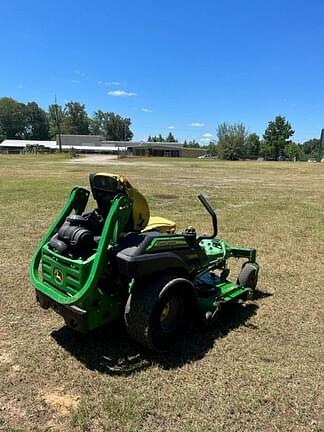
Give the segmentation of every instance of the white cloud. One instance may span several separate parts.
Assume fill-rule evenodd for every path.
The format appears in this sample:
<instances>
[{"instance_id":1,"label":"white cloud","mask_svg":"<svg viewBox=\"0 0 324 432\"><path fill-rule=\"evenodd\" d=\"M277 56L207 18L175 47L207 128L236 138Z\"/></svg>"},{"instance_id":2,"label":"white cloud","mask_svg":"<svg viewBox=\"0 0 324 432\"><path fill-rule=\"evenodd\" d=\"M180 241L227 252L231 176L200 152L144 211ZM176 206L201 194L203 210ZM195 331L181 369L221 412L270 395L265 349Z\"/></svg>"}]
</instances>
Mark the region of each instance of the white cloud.
<instances>
[{"instance_id":1,"label":"white cloud","mask_svg":"<svg viewBox=\"0 0 324 432\"><path fill-rule=\"evenodd\" d=\"M154 112L150 109L148 108L147 108L142 108L141 111L148 113Z\"/></svg>"},{"instance_id":2,"label":"white cloud","mask_svg":"<svg viewBox=\"0 0 324 432\"><path fill-rule=\"evenodd\" d=\"M207 144L211 141L210 138L202 138L198 140L201 142L199 143L206 144Z\"/></svg>"},{"instance_id":3,"label":"white cloud","mask_svg":"<svg viewBox=\"0 0 324 432\"><path fill-rule=\"evenodd\" d=\"M118 97L124 97L137 96L137 93L133 92L129 92L122 90L116 90L114 91L110 91L109 90L108 95Z\"/></svg>"},{"instance_id":4,"label":"white cloud","mask_svg":"<svg viewBox=\"0 0 324 432\"><path fill-rule=\"evenodd\" d=\"M209 133L204 133L206 134L201 135L206 138L210 138L214 136L213 135Z\"/></svg>"},{"instance_id":5,"label":"white cloud","mask_svg":"<svg viewBox=\"0 0 324 432\"><path fill-rule=\"evenodd\" d=\"M18 85L19 90L20 89L23 89L23 85L19 84L21 85Z\"/></svg>"},{"instance_id":6,"label":"white cloud","mask_svg":"<svg viewBox=\"0 0 324 432\"><path fill-rule=\"evenodd\" d=\"M76 69L75 71L74 69L74 73L77 75L84 77L86 76L84 72L80 72L82 71Z\"/></svg>"},{"instance_id":7,"label":"white cloud","mask_svg":"<svg viewBox=\"0 0 324 432\"><path fill-rule=\"evenodd\" d=\"M174 130L175 128L175 126L171 125L172 126L168 126L169 131L170 130Z\"/></svg>"},{"instance_id":8,"label":"white cloud","mask_svg":"<svg viewBox=\"0 0 324 432\"><path fill-rule=\"evenodd\" d=\"M106 81L101 80L97 81L98 86L99 85L112 86L119 86L121 83L117 81Z\"/></svg>"},{"instance_id":9,"label":"white cloud","mask_svg":"<svg viewBox=\"0 0 324 432\"><path fill-rule=\"evenodd\" d=\"M78 79L70 79L69 81L74 84L80 84L81 81Z\"/></svg>"},{"instance_id":10,"label":"white cloud","mask_svg":"<svg viewBox=\"0 0 324 432\"><path fill-rule=\"evenodd\" d=\"M198 122L194 122L190 124L190 126L195 127L203 127L206 125L203 123Z\"/></svg>"}]
</instances>

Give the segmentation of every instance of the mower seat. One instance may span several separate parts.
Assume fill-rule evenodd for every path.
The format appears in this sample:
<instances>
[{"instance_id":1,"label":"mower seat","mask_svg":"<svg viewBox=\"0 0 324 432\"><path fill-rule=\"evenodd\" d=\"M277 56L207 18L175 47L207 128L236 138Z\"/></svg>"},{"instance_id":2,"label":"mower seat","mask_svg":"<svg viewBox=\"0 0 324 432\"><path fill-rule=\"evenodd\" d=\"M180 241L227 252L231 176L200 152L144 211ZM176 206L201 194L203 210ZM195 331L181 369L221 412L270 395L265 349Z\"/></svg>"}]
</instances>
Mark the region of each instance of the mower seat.
<instances>
[{"instance_id":1,"label":"mower seat","mask_svg":"<svg viewBox=\"0 0 324 432\"><path fill-rule=\"evenodd\" d=\"M140 232L157 231L161 233L174 233L176 229L176 223L172 221L162 217L154 216L150 216L147 226Z\"/></svg>"},{"instance_id":2,"label":"mower seat","mask_svg":"<svg viewBox=\"0 0 324 432\"><path fill-rule=\"evenodd\" d=\"M93 197L96 201L99 212L105 220L110 210L112 200L119 194L123 194L126 195L126 191L123 183L119 181L119 177L103 173L94 174L89 174L89 181Z\"/></svg>"},{"instance_id":3,"label":"mower seat","mask_svg":"<svg viewBox=\"0 0 324 432\"><path fill-rule=\"evenodd\" d=\"M92 194L97 203L99 212L105 220L107 216L113 199L117 194L123 194L129 196L133 203L132 212L128 226L129 231L140 232L157 231L161 233L174 233L176 228L175 222L161 217L150 217L150 213L148 204L144 196L136 188L132 187L126 177L104 173L98 173L96 174L90 174L89 178Z\"/></svg>"}]
</instances>

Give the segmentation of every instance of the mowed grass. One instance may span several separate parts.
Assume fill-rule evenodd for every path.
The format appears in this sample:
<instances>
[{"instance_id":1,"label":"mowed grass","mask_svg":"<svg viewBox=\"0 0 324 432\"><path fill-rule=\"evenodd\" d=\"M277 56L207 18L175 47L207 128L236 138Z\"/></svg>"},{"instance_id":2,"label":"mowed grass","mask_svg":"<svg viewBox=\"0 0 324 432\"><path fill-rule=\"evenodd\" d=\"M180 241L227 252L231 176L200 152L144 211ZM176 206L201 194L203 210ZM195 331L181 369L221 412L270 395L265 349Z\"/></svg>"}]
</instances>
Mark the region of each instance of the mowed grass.
<instances>
[{"instance_id":1,"label":"mowed grass","mask_svg":"<svg viewBox=\"0 0 324 432\"><path fill-rule=\"evenodd\" d=\"M159 159L113 161L106 166L93 166L66 161L58 156L1 156L0 161L0 216L1 226L0 249L0 429L7 432L38 431L178 431L215 431L219 432L254 431L323 431L323 292L324 256L324 164L208 161ZM123 174L147 196L152 213L176 220L179 231L192 224L201 233L210 229L209 217L196 198L197 193L204 193L216 208L219 220L219 236L234 244L256 248L261 269L258 298L243 305L239 304L228 307L217 327L207 330L197 328L170 353L162 356L148 354L129 339L120 322L84 337L64 327L62 319L52 311L47 312L36 306L33 288L27 279L27 266L39 240L65 201L72 186L79 185L86 186L88 173L105 171Z\"/></svg>"}]
</instances>

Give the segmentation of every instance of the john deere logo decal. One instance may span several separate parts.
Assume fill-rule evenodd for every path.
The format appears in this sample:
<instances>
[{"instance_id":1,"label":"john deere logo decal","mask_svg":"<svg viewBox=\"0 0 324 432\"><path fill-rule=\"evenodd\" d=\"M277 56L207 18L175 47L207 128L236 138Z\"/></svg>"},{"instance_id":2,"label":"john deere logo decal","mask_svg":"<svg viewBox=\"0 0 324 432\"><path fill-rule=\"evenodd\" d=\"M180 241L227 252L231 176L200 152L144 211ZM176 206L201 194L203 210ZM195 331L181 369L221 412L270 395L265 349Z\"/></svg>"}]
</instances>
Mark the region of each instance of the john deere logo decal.
<instances>
[{"instance_id":1,"label":"john deere logo decal","mask_svg":"<svg viewBox=\"0 0 324 432\"><path fill-rule=\"evenodd\" d=\"M57 269L55 269L54 272L54 277L56 281L56 282L61 283L62 283L63 279L63 275L61 271Z\"/></svg>"}]
</instances>

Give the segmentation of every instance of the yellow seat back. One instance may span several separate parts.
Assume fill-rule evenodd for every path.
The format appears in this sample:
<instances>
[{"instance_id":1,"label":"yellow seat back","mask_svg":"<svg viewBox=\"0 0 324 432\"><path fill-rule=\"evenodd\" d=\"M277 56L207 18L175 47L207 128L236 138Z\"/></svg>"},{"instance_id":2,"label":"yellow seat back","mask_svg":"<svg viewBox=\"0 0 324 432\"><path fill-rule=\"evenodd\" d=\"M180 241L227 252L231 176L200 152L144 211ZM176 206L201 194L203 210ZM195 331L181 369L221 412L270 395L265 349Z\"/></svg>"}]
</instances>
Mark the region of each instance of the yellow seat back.
<instances>
[{"instance_id":1,"label":"yellow seat back","mask_svg":"<svg viewBox=\"0 0 324 432\"><path fill-rule=\"evenodd\" d=\"M112 174L102 173L90 174L90 181L92 192L104 217L107 215L112 198L119 193L127 194L133 203L132 212L129 229L133 231L139 231L146 232L151 230L155 230L164 233L175 233L176 225L173 221L160 217L150 217L150 212L148 204L144 196L136 188L131 185L126 177Z\"/></svg>"},{"instance_id":2,"label":"yellow seat back","mask_svg":"<svg viewBox=\"0 0 324 432\"><path fill-rule=\"evenodd\" d=\"M174 233L176 229L176 223L172 221L162 217L155 216L151 216L147 225L142 231L143 232L154 230L158 231L162 233Z\"/></svg>"}]
</instances>

